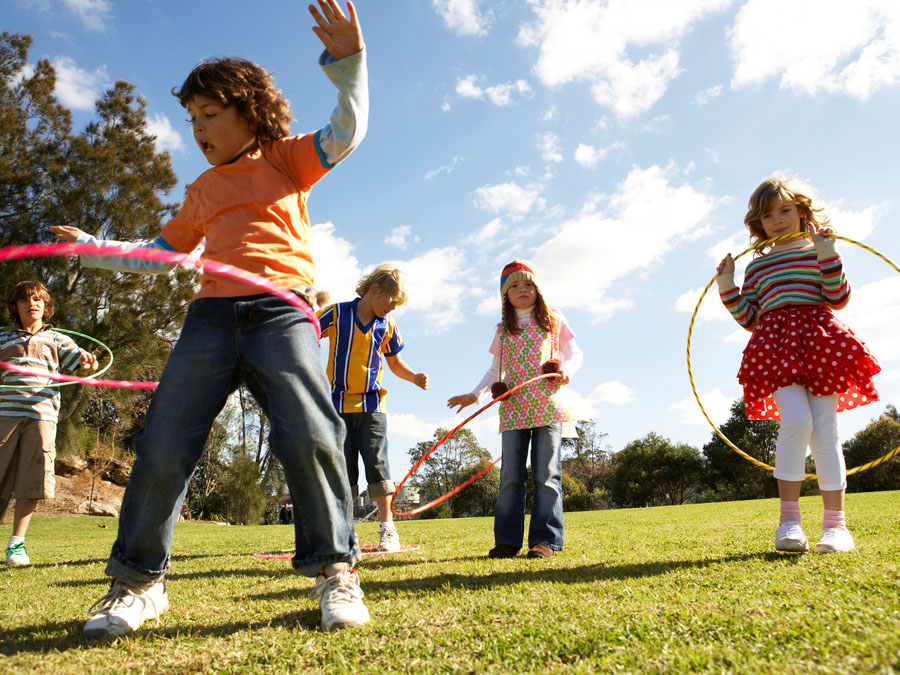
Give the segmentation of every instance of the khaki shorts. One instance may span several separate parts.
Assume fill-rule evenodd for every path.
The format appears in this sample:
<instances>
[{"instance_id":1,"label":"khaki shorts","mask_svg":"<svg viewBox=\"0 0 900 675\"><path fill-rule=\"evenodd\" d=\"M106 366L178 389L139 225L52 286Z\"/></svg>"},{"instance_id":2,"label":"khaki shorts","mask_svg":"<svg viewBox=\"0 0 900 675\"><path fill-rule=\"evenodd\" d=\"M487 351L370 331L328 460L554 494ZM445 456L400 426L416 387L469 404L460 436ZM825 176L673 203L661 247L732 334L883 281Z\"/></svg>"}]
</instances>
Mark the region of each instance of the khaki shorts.
<instances>
[{"instance_id":1,"label":"khaki shorts","mask_svg":"<svg viewBox=\"0 0 900 675\"><path fill-rule=\"evenodd\" d=\"M23 417L0 417L0 499L18 498L29 499L51 499L55 497L55 449L56 423Z\"/></svg>"}]
</instances>

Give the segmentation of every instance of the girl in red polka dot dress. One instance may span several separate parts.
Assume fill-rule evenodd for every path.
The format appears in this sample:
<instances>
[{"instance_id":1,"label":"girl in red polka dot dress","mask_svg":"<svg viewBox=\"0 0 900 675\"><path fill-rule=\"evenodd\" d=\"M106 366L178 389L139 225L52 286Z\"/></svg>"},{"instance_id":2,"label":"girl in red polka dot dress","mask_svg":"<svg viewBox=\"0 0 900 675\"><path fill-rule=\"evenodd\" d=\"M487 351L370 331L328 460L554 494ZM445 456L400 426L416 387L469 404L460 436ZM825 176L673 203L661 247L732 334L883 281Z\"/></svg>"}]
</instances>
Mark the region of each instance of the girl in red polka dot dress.
<instances>
[{"instance_id":1,"label":"girl in red polka dot dress","mask_svg":"<svg viewBox=\"0 0 900 675\"><path fill-rule=\"evenodd\" d=\"M799 502L807 445L813 454L825 510L821 540L814 546L817 553L852 551L855 543L844 522L845 462L837 435L836 412L879 400L872 378L881 368L863 342L831 312L847 305L851 293L835 245L824 210L813 203L810 190L794 179L777 177L765 180L751 196L745 220L752 244L789 234L806 233L810 236L783 240L758 250L757 256L748 264L740 291L734 284L734 263L729 253L717 267L720 298L737 322L752 333L744 352L738 376L743 388L747 419L780 419L774 475L778 481L780 500L780 524L776 532L776 550L803 552L810 548L801 526Z\"/></svg>"}]
</instances>

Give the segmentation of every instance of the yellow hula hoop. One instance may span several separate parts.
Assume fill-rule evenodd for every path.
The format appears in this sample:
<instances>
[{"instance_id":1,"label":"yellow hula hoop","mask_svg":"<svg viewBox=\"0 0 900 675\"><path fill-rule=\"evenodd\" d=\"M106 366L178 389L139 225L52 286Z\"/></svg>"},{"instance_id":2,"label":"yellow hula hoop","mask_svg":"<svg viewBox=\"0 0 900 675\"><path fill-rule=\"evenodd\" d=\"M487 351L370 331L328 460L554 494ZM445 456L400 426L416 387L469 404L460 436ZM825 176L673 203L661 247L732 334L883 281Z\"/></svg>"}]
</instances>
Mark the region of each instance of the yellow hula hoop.
<instances>
[{"instance_id":1,"label":"yellow hula hoop","mask_svg":"<svg viewBox=\"0 0 900 675\"><path fill-rule=\"evenodd\" d=\"M704 408L697 391L692 372L691 363L691 341L694 324L701 304L708 291L716 281L717 275L714 275L703 291L692 314L687 337L687 366L689 379L694 396L703 415L715 432L731 449L744 458L756 465L769 471L774 471L774 467L751 456L742 450L729 439L712 421ZM856 467L847 470L847 476L870 469L883 463L900 453L900 445L881 457ZM894 262L878 251L860 242L830 233L828 237L854 244L879 257L900 274L900 269ZM808 233L795 233L763 241L743 251L734 258L735 260L748 253L778 241L808 236ZM816 474L806 474L805 479L817 479Z\"/></svg>"}]
</instances>

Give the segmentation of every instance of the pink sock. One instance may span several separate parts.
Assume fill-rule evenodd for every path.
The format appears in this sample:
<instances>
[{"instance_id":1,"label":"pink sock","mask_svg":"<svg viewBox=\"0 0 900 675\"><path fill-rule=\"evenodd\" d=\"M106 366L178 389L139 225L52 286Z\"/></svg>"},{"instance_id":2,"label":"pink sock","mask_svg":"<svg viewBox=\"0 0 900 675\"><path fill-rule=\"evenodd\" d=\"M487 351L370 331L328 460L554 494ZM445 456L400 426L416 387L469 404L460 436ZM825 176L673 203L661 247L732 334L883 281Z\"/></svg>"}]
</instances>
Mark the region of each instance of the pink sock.
<instances>
[{"instance_id":1,"label":"pink sock","mask_svg":"<svg viewBox=\"0 0 900 675\"><path fill-rule=\"evenodd\" d=\"M844 513L842 510L835 510L825 509L824 512L822 528L825 529L834 528L847 530L845 522Z\"/></svg>"},{"instance_id":2,"label":"pink sock","mask_svg":"<svg viewBox=\"0 0 900 675\"><path fill-rule=\"evenodd\" d=\"M801 513L799 505L799 501L792 501L780 500L780 524L791 521L801 522Z\"/></svg>"}]
</instances>

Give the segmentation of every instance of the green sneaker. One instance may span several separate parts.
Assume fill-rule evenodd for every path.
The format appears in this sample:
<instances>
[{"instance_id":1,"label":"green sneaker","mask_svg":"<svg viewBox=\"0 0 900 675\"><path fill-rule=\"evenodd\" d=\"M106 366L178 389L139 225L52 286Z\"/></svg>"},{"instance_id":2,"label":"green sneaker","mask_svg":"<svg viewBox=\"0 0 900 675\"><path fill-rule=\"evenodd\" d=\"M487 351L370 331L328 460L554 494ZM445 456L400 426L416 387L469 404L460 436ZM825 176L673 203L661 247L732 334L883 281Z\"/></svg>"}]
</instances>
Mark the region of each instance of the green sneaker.
<instances>
[{"instance_id":1,"label":"green sneaker","mask_svg":"<svg viewBox=\"0 0 900 675\"><path fill-rule=\"evenodd\" d=\"M30 561L24 541L6 548L6 563L10 565L29 565Z\"/></svg>"}]
</instances>

